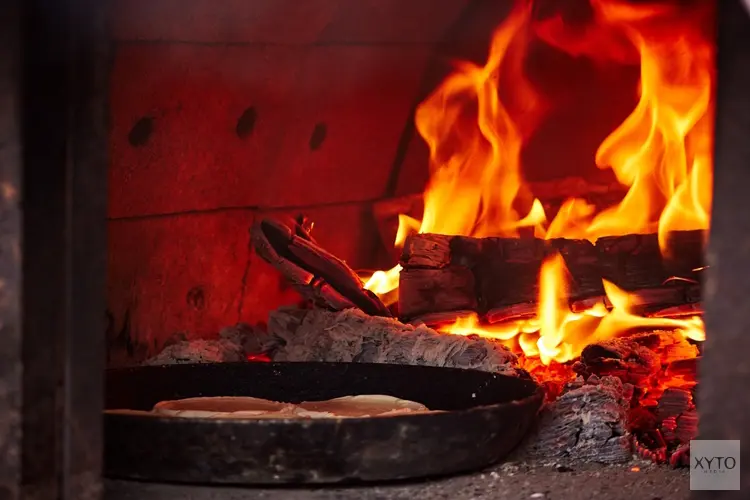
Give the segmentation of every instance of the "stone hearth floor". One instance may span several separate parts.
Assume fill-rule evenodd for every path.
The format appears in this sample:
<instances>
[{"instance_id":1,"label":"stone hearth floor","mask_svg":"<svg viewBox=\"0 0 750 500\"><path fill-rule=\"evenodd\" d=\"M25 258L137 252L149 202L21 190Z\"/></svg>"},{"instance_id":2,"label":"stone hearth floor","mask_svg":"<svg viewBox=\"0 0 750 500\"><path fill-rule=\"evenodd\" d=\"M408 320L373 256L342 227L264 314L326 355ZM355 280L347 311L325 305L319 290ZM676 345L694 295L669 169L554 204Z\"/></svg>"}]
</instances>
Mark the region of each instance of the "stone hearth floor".
<instances>
[{"instance_id":1,"label":"stone hearth floor","mask_svg":"<svg viewBox=\"0 0 750 500\"><path fill-rule=\"evenodd\" d=\"M594 464L569 464L562 461L554 464L504 463L478 473L416 483L369 486L318 488L314 489L210 487L155 484L110 480L105 481L105 500L150 500L163 499L200 500L360 500L438 500L523 500L527 499L548 500L686 500L689 496L689 477L687 469L676 470L639 461L619 466L602 466Z\"/></svg>"}]
</instances>

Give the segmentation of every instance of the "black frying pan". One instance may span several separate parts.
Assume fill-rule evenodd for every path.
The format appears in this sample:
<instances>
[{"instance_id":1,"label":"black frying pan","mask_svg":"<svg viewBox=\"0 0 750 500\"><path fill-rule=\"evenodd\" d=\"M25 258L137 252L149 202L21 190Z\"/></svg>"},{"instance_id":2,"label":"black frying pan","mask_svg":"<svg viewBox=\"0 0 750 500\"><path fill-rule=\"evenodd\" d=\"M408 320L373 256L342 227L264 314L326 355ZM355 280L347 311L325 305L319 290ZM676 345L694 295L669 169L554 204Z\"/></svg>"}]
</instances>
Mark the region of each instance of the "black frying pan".
<instances>
[{"instance_id":1,"label":"black frying pan","mask_svg":"<svg viewBox=\"0 0 750 500\"><path fill-rule=\"evenodd\" d=\"M105 470L108 477L172 482L256 484L291 484L397 480L476 470L500 460L520 442L543 402L543 391L533 381L472 370L418 366L353 363L224 363L218 364L151 366L107 371L107 408L149 410L157 401L197 396L251 396L292 403L361 394L385 394L422 403L431 409L447 412L370 418L295 420L225 420L105 414Z\"/></svg>"}]
</instances>

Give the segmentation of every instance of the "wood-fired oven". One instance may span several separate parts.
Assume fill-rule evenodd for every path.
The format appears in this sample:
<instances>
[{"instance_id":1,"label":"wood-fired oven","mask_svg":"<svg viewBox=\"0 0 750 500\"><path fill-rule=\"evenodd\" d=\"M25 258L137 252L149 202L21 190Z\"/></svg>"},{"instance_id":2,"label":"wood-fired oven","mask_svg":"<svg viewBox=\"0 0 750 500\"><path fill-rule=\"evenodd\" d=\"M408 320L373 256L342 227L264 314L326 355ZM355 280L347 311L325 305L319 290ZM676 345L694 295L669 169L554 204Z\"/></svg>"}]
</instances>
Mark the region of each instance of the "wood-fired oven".
<instances>
[{"instance_id":1,"label":"wood-fired oven","mask_svg":"<svg viewBox=\"0 0 750 500\"><path fill-rule=\"evenodd\" d=\"M750 213L743 203L750 186L750 11L742 0L409 0L26 0L0 6L0 456L0 498L360 498L589 498L687 496L691 439L748 439L748 328ZM295 444L280 435L287 424L182 423L104 412L104 408L148 411L160 398L194 396L238 392L261 379L272 382L255 396L275 398L308 381L326 395L325 382L417 400L421 390L439 413L403 424L305 424ZM422 484L383 484L383 478L400 479L474 469L503 458L515 446L510 459L484 472ZM372 481L357 487L278 490L267 485ZM425 436L423 444L391 454L397 433ZM695 492L693 498L743 498L741 491ZM159 484L157 480L233 484L232 488ZM480 423L523 419L516 427ZM741 474L742 491L750 487L747 464ZM263 456L266 431L276 450ZM351 439L372 447L360 457ZM422 465L423 454L447 454ZM463 448L448 459L449 442Z\"/></svg>"}]
</instances>

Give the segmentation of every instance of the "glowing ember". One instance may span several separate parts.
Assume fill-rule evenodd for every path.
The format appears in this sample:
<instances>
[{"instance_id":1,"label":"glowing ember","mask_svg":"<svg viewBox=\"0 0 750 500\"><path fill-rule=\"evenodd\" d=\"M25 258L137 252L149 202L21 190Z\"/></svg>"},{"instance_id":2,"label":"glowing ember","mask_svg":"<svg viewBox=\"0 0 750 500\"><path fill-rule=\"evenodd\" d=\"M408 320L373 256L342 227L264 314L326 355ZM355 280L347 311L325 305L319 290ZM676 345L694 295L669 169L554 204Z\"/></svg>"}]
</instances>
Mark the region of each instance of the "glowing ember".
<instances>
[{"instance_id":1,"label":"glowing ember","mask_svg":"<svg viewBox=\"0 0 750 500\"><path fill-rule=\"evenodd\" d=\"M396 245L402 245L407 235L414 232L483 237L492 236L515 237L520 227L533 227L536 237L596 239L603 236L658 232L662 254L670 256L666 233L675 230L704 229L709 226L712 176L713 48L701 29L702 11L677 11L678 5L634 4L612 0L590 0L594 20L588 26L568 29L560 15L540 21L532 18L532 1L520 0L511 14L494 33L486 63L482 67L465 61L417 108L416 127L430 149L430 179L424 193L424 212L422 222L401 215ZM522 176L521 149L545 107L524 76L523 63L531 35L571 55L591 58L600 63L640 64L639 100L633 112L602 142L595 155L596 165L611 170L628 191L620 203L601 211L583 199L568 199L549 224L540 202L532 196ZM544 364L574 360L586 345L641 329L678 330L686 339L704 340L703 324L699 317L677 319L640 317L633 312L638 299L605 281L604 285L611 311L602 303L582 312L572 312L568 304L568 276L562 256L556 255L544 261L539 278L540 290L536 317L493 325L480 325L476 316L460 318L440 331L460 335L480 335L498 339ZM388 271L377 271L364 286L392 302L401 267L397 266Z\"/></svg>"},{"instance_id":2,"label":"glowing ember","mask_svg":"<svg viewBox=\"0 0 750 500\"><path fill-rule=\"evenodd\" d=\"M271 358L266 354L265 353L261 353L259 354L247 354L246 357L247 361L252 362L271 362Z\"/></svg>"}]
</instances>

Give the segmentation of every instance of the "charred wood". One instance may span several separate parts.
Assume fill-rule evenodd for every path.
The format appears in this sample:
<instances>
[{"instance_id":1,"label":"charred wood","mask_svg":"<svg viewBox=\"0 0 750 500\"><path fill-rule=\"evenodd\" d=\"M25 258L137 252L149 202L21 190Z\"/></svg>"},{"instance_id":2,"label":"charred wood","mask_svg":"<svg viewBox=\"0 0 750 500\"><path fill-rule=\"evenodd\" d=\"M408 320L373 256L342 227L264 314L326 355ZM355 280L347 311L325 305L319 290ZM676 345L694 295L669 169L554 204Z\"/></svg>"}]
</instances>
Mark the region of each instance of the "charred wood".
<instances>
[{"instance_id":1,"label":"charred wood","mask_svg":"<svg viewBox=\"0 0 750 500\"><path fill-rule=\"evenodd\" d=\"M303 296L317 305L335 310L357 307L372 315L390 316L390 312L375 294L363 288L363 283L356 273L344 262L320 247L305 228L304 221L282 221L267 219L255 223L251 230L251 240L258 255L279 270L296 290Z\"/></svg>"},{"instance_id":2,"label":"charred wood","mask_svg":"<svg viewBox=\"0 0 750 500\"><path fill-rule=\"evenodd\" d=\"M676 418L692 408L692 397L690 392L677 388L667 388L662 394L657 405L656 412L657 417L663 422L670 418L674 423L674 427L676 427Z\"/></svg>"},{"instance_id":3,"label":"charred wood","mask_svg":"<svg viewBox=\"0 0 750 500\"><path fill-rule=\"evenodd\" d=\"M670 258L663 260L657 234L633 235L600 238L596 243L603 278L608 280L629 291L645 288L658 288L673 277L679 277L699 284L700 276L699 270L703 265L703 251L707 232L700 230L694 231L677 231L669 234L667 238Z\"/></svg>"},{"instance_id":4,"label":"charred wood","mask_svg":"<svg viewBox=\"0 0 750 500\"><path fill-rule=\"evenodd\" d=\"M694 358L678 359L670 362L667 366L665 371L665 375L670 378L679 377L690 380L697 380L697 368L700 357L692 357Z\"/></svg>"},{"instance_id":5,"label":"charred wood","mask_svg":"<svg viewBox=\"0 0 750 500\"><path fill-rule=\"evenodd\" d=\"M460 237L454 237L436 234L423 234L416 236L407 238L403 251L401 259L401 264L406 268L418 268L441 269L446 267L452 263L453 252L451 250L451 242L455 241L459 241L463 239L480 243L480 240ZM456 256L458 261L459 255Z\"/></svg>"},{"instance_id":6,"label":"charred wood","mask_svg":"<svg viewBox=\"0 0 750 500\"><path fill-rule=\"evenodd\" d=\"M649 314L654 317L660 317L677 318L687 316L701 316L703 313L703 308L702 303L698 302L694 303L691 303L660 309Z\"/></svg>"},{"instance_id":7,"label":"charred wood","mask_svg":"<svg viewBox=\"0 0 750 500\"><path fill-rule=\"evenodd\" d=\"M689 445L689 441L696 438L698 429L698 413L694 408L679 415L676 419L675 438L681 443Z\"/></svg>"},{"instance_id":8,"label":"charred wood","mask_svg":"<svg viewBox=\"0 0 750 500\"><path fill-rule=\"evenodd\" d=\"M537 302L528 302L508 306L501 308L490 309L485 316L485 320L490 324L501 323L507 321L526 319L536 316L537 312Z\"/></svg>"},{"instance_id":9,"label":"charred wood","mask_svg":"<svg viewBox=\"0 0 750 500\"><path fill-rule=\"evenodd\" d=\"M656 375L661 368L661 361L658 355L650 349L634 341L626 339L611 339L586 346L581 353L580 360L575 363L573 368L575 372L585 377L593 375L602 376L614 376L625 382L631 383L635 385L643 385L646 380Z\"/></svg>"},{"instance_id":10,"label":"charred wood","mask_svg":"<svg viewBox=\"0 0 750 500\"><path fill-rule=\"evenodd\" d=\"M685 467L689 466L690 462L690 444L686 444L681 446L676 450L672 454L670 458L669 462L672 467Z\"/></svg>"},{"instance_id":11,"label":"charred wood","mask_svg":"<svg viewBox=\"0 0 750 500\"><path fill-rule=\"evenodd\" d=\"M451 324L460 319L464 319L473 316L477 313L472 310L458 310L456 311L451 311L435 313L431 313L414 317L409 323L415 326L424 325L433 328Z\"/></svg>"},{"instance_id":12,"label":"charred wood","mask_svg":"<svg viewBox=\"0 0 750 500\"><path fill-rule=\"evenodd\" d=\"M544 259L557 251L561 254L569 271L571 308L584 309L600 301L607 303L602 283L605 279L626 290L637 294L642 312L646 313L700 302L700 273L705 232L701 231L684 231L670 234L670 241L675 241L674 259L662 259L657 234L623 236L600 238L595 245L585 240L518 238L478 238L432 234L416 234L407 239L400 261L403 267L402 280L412 271L430 269L430 280L437 284L453 281L454 277L438 278L439 274L455 274L457 268L471 272L474 278L474 300L477 312L489 322L518 315L511 309L524 304L534 304L538 296L539 272ZM400 316L407 319L426 314L447 312L442 303L428 296L437 293L428 287L402 288L399 305Z\"/></svg>"},{"instance_id":13,"label":"charred wood","mask_svg":"<svg viewBox=\"0 0 750 500\"><path fill-rule=\"evenodd\" d=\"M633 437L633 446L635 453L643 458L659 463L669 462L676 465L683 464L686 452L682 447L696 435L697 421L692 391L695 385L695 375L697 348L676 331L650 331L592 344L584 348L579 360L573 366L573 370L587 378L599 375L613 376L625 382L631 383L636 388L628 418L628 428Z\"/></svg>"},{"instance_id":14,"label":"charred wood","mask_svg":"<svg viewBox=\"0 0 750 500\"><path fill-rule=\"evenodd\" d=\"M583 199L599 208L603 209L621 201L627 190L623 185L616 181L607 173L603 173L600 177L596 174L584 177L569 177L540 182L530 182L528 186L530 193L541 201L547 215L554 217L566 199L577 198ZM404 214L420 220L424 212L423 193L416 193L379 200L373 203L373 215L384 243L390 248L399 226L399 215Z\"/></svg>"},{"instance_id":15,"label":"charred wood","mask_svg":"<svg viewBox=\"0 0 750 500\"><path fill-rule=\"evenodd\" d=\"M476 311L477 305L474 274L467 267L453 265L442 269L427 269L415 268L401 271L399 290L399 311L401 316L410 318L429 313L467 310Z\"/></svg>"},{"instance_id":16,"label":"charred wood","mask_svg":"<svg viewBox=\"0 0 750 500\"><path fill-rule=\"evenodd\" d=\"M698 356L697 347L690 343L678 332L658 330L634 334L627 337L611 339L590 344L584 348L579 359L573 366L574 371L585 377L593 375L602 376L615 376L626 382L646 388L651 381L658 382L657 378L665 378L668 369L689 371L695 366L693 359Z\"/></svg>"}]
</instances>

